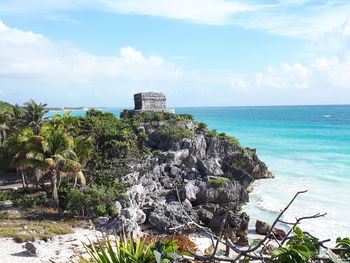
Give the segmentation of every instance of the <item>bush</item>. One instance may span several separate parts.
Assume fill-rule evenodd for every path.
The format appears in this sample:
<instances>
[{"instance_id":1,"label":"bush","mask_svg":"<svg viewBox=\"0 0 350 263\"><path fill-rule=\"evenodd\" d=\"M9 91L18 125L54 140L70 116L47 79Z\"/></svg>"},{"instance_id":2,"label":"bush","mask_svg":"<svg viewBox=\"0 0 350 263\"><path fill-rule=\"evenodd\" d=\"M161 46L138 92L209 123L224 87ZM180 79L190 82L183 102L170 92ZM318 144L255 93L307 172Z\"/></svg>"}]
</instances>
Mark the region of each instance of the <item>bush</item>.
<instances>
[{"instance_id":1,"label":"bush","mask_svg":"<svg viewBox=\"0 0 350 263\"><path fill-rule=\"evenodd\" d=\"M203 129L203 130L207 128L207 124L203 122L199 122L201 123L198 123L198 127L199 129Z\"/></svg>"},{"instance_id":2,"label":"bush","mask_svg":"<svg viewBox=\"0 0 350 263\"><path fill-rule=\"evenodd\" d=\"M94 217L101 216L108 216L115 217L118 213L115 203L116 200L121 198L123 194L116 193L114 189L103 186L94 185L86 191L81 191L76 189L72 189L68 192L67 199L67 209L74 214L78 216L90 216Z\"/></svg>"},{"instance_id":3,"label":"bush","mask_svg":"<svg viewBox=\"0 0 350 263\"><path fill-rule=\"evenodd\" d=\"M104 159L109 158L115 158L113 157L123 158L125 157L134 150L136 150L136 135L131 124L123 119L118 119L111 113L104 113L100 111L96 110L91 110L87 112L86 117L80 117L79 121L79 125L80 135L93 138L95 142L96 148L100 155L104 157Z\"/></svg>"},{"instance_id":4,"label":"bush","mask_svg":"<svg viewBox=\"0 0 350 263\"><path fill-rule=\"evenodd\" d=\"M150 144L152 147L162 149L166 149L171 146L171 144L184 138L191 138L195 136L194 132L189 130L182 129L175 126L173 125L167 124L163 126L158 130L154 132L149 136Z\"/></svg>"},{"instance_id":5,"label":"bush","mask_svg":"<svg viewBox=\"0 0 350 263\"><path fill-rule=\"evenodd\" d=\"M206 135L210 137L216 137L217 135L217 131L214 129L212 130L207 131Z\"/></svg>"},{"instance_id":6,"label":"bush","mask_svg":"<svg viewBox=\"0 0 350 263\"><path fill-rule=\"evenodd\" d=\"M33 208L37 206L48 206L51 200L48 196L46 192L40 191L33 189L19 189L17 190L13 190L6 192L0 192L0 200L11 200L15 206L16 206L27 209L28 208Z\"/></svg>"}]
</instances>

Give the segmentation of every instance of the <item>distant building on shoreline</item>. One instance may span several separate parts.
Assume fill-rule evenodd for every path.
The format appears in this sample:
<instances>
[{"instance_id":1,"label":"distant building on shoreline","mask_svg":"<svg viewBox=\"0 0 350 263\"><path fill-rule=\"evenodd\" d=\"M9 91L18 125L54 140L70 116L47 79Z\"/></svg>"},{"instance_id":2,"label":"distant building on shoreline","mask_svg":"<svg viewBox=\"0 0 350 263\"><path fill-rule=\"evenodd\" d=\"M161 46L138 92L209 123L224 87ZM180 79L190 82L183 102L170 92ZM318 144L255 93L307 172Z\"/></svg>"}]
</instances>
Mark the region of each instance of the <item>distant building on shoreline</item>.
<instances>
[{"instance_id":1,"label":"distant building on shoreline","mask_svg":"<svg viewBox=\"0 0 350 263\"><path fill-rule=\"evenodd\" d=\"M133 111L136 115L137 114L141 112L160 112L175 113L174 109L167 109L166 106L166 97L163 93L151 92L144 92L140 93L134 94L134 98L135 108Z\"/></svg>"}]
</instances>

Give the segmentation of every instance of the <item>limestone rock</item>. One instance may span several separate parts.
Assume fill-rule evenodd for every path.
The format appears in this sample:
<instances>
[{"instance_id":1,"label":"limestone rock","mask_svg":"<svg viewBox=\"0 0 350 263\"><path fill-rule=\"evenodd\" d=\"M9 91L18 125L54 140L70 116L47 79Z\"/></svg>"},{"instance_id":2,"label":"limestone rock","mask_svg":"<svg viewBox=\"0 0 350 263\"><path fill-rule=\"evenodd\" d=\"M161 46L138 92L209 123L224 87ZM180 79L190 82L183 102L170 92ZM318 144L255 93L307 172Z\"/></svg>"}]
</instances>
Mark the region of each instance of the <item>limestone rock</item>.
<instances>
[{"instance_id":1,"label":"limestone rock","mask_svg":"<svg viewBox=\"0 0 350 263\"><path fill-rule=\"evenodd\" d=\"M265 235L268 233L271 228L271 225L265 222L257 220L255 226L256 231L258 234Z\"/></svg>"},{"instance_id":2,"label":"limestone rock","mask_svg":"<svg viewBox=\"0 0 350 263\"><path fill-rule=\"evenodd\" d=\"M193 224L188 224L190 220L184 213L183 210L184 208L188 215L194 222L198 222L198 215L193 209L189 209L182 205L178 202L165 203L167 204L157 206L154 211L151 212L148 218L148 222L154 227L164 233L174 233L174 232L178 233L191 232L196 230L196 226ZM173 229L175 227L179 228Z\"/></svg>"},{"instance_id":3,"label":"limestone rock","mask_svg":"<svg viewBox=\"0 0 350 263\"><path fill-rule=\"evenodd\" d=\"M108 223L109 219L108 217L99 217L95 219L94 218L94 223L101 226L106 225Z\"/></svg>"},{"instance_id":4,"label":"limestone rock","mask_svg":"<svg viewBox=\"0 0 350 263\"><path fill-rule=\"evenodd\" d=\"M190 181L183 187L179 190L179 193L180 201L187 199L190 201L192 201L196 200L196 196L198 192L199 189L198 188L192 181Z\"/></svg>"},{"instance_id":5,"label":"limestone rock","mask_svg":"<svg viewBox=\"0 0 350 263\"><path fill-rule=\"evenodd\" d=\"M27 253L33 256L38 256L40 254L40 250L39 246L31 242L27 242L24 246L25 250L26 248Z\"/></svg>"},{"instance_id":6,"label":"limestone rock","mask_svg":"<svg viewBox=\"0 0 350 263\"><path fill-rule=\"evenodd\" d=\"M268 246L263 247L262 252L262 253L267 255L271 255L272 253L277 247L271 244L266 245Z\"/></svg>"},{"instance_id":7,"label":"limestone rock","mask_svg":"<svg viewBox=\"0 0 350 263\"><path fill-rule=\"evenodd\" d=\"M271 233L270 238L276 238L278 240L283 240L286 236L286 232L284 230L276 228L274 228L273 231L273 236Z\"/></svg>"},{"instance_id":8,"label":"limestone rock","mask_svg":"<svg viewBox=\"0 0 350 263\"><path fill-rule=\"evenodd\" d=\"M206 225L208 225L212 219L213 217L213 213L206 209L201 206L197 206L199 207L195 207L195 211L196 211L199 217L200 221L201 221Z\"/></svg>"},{"instance_id":9,"label":"limestone rock","mask_svg":"<svg viewBox=\"0 0 350 263\"><path fill-rule=\"evenodd\" d=\"M198 191L197 195L196 204L211 203L217 203L221 204L234 203L238 205L248 201L248 194L244 188L239 184L234 182L232 183L228 183L223 185L219 187L214 187L206 184L204 188L202 183L202 188Z\"/></svg>"},{"instance_id":10,"label":"limestone rock","mask_svg":"<svg viewBox=\"0 0 350 263\"><path fill-rule=\"evenodd\" d=\"M107 233L110 234L117 234L117 235L125 233L127 235L131 234L132 233L136 238L140 233L140 228L137 223L131 220L124 217L120 217L120 218L113 219L106 225L101 228L102 231Z\"/></svg>"},{"instance_id":11,"label":"limestone rock","mask_svg":"<svg viewBox=\"0 0 350 263\"><path fill-rule=\"evenodd\" d=\"M236 214L223 208L216 209L212 219L208 225L212 230L215 234L219 235L221 231L223 233L228 237L233 238L233 242L236 237L247 236L248 232L249 217L246 213Z\"/></svg>"},{"instance_id":12,"label":"limestone rock","mask_svg":"<svg viewBox=\"0 0 350 263\"><path fill-rule=\"evenodd\" d=\"M139 172L132 172L134 173L130 173L122 177L122 182L125 183L134 183L138 181L139 177Z\"/></svg>"},{"instance_id":13,"label":"limestone rock","mask_svg":"<svg viewBox=\"0 0 350 263\"><path fill-rule=\"evenodd\" d=\"M224 173L221 168L221 166L218 158L210 158L206 159L202 159L198 160L197 164L198 170L201 174L219 176L224 174Z\"/></svg>"},{"instance_id":14,"label":"limestone rock","mask_svg":"<svg viewBox=\"0 0 350 263\"><path fill-rule=\"evenodd\" d=\"M146 216L144 212L140 209L136 207L131 207L123 209L122 209L120 214L121 216L134 222L137 224L143 224L146 220Z\"/></svg>"}]
</instances>

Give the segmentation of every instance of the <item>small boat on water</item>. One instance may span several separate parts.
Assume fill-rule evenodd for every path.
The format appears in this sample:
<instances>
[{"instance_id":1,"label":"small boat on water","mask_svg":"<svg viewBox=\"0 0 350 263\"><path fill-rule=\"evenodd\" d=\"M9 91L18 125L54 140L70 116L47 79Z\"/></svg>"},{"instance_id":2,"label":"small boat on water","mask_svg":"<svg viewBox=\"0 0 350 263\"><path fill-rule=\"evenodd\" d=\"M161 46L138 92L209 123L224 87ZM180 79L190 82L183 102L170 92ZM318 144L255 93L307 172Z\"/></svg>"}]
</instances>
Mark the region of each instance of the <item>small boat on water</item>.
<instances>
[{"instance_id":1,"label":"small boat on water","mask_svg":"<svg viewBox=\"0 0 350 263\"><path fill-rule=\"evenodd\" d=\"M332 118L332 115L327 114L322 116L325 118Z\"/></svg>"}]
</instances>

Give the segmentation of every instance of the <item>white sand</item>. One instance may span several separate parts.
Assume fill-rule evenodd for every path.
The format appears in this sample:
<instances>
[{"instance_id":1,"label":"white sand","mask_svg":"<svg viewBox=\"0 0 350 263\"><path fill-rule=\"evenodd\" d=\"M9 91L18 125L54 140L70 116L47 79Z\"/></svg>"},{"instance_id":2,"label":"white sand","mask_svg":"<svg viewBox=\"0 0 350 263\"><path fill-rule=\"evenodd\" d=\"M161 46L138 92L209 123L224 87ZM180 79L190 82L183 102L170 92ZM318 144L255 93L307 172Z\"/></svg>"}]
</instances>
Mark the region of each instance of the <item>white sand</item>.
<instances>
[{"instance_id":1,"label":"white sand","mask_svg":"<svg viewBox=\"0 0 350 263\"><path fill-rule=\"evenodd\" d=\"M32 256L28 254L23 246L26 243L17 243L11 238L0 238L0 263L41 263L43 262L48 263L52 262L55 263L66 263L71 262L72 259L76 259L77 252L85 252L82 243L89 243L89 240L94 241L98 238L102 237L101 231L88 229L76 228L74 234L61 235L53 237L53 239L47 242L41 240L33 242L40 250L39 256ZM188 236L196 245L198 249L197 253L203 255L206 253L204 251L212 245L211 240L207 234L199 232ZM256 238L260 239L263 237L250 232L249 235L252 238ZM220 243L219 250L225 250L225 246ZM230 256L234 255L233 251L231 251Z\"/></svg>"},{"instance_id":2,"label":"white sand","mask_svg":"<svg viewBox=\"0 0 350 263\"><path fill-rule=\"evenodd\" d=\"M72 257L77 254L73 251L79 251L83 252L84 250L82 242L88 243L88 240L96 240L96 237L100 237L102 236L101 232L96 230L83 229L77 228L73 234L61 235L53 237L53 239L47 242L43 241L38 241L32 242L39 248L40 252L38 256L30 256L23 247L24 243L17 243L11 238L0 238L0 263L39 263L43 262L48 263L48 262L63 263L69 262Z\"/></svg>"}]
</instances>

